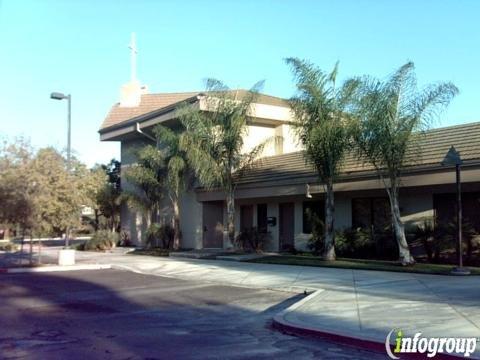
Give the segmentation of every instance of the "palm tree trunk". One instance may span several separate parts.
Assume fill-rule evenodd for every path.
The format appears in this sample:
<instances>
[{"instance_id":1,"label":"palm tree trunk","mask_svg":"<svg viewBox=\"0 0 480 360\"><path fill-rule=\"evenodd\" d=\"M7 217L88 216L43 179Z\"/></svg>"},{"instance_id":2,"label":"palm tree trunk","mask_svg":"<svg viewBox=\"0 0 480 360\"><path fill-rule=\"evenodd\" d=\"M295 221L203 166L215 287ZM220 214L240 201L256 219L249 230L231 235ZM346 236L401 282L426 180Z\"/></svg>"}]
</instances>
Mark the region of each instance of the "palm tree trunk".
<instances>
[{"instance_id":1,"label":"palm tree trunk","mask_svg":"<svg viewBox=\"0 0 480 360\"><path fill-rule=\"evenodd\" d=\"M173 246L174 249L177 250L180 248L180 221L179 206L178 199L175 195L172 199L173 214L172 225L174 233Z\"/></svg>"},{"instance_id":2,"label":"palm tree trunk","mask_svg":"<svg viewBox=\"0 0 480 360\"><path fill-rule=\"evenodd\" d=\"M325 260L335 260L336 256L335 254L334 239L334 210L335 212L334 203L334 196L333 185L332 181L328 181L326 187L325 212L325 247L323 256Z\"/></svg>"},{"instance_id":3,"label":"palm tree trunk","mask_svg":"<svg viewBox=\"0 0 480 360\"><path fill-rule=\"evenodd\" d=\"M399 250L399 261L404 265L410 265L415 263L414 259L410 252L408 244L406 240L405 231L404 225L401 219L401 216L398 198L398 190L395 185L391 185L387 192L389 196L391 208L392 216L392 223L394 230ZM391 180L391 184L395 184L395 180Z\"/></svg>"},{"instance_id":4,"label":"palm tree trunk","mask_svg":"<svg viewBox=\"0 0 480 360\"><path fill-rule=\"evenodd\" d=\"M228 236L229 240L232 245L236 242L234 242L235 232L235 227L234 223L235 215L234 193L234 189L230 189L227 194L227 226Z\"/></svg>"}]
</instances>

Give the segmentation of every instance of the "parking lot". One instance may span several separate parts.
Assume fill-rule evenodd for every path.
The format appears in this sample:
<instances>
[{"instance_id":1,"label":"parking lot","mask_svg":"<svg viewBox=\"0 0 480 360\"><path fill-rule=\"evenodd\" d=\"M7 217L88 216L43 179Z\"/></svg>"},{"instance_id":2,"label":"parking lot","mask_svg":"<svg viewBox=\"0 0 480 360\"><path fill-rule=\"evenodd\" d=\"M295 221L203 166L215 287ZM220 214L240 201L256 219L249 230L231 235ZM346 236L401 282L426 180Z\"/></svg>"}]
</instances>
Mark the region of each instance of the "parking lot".
<instances>
[{"instance_id":1,"label":"parking lot","mask_svg":"<svg viewBox=\"0 0 480 360\"><path fill-rule=\"evenodd\" d=\"M298 300L301 295L284 292L219 285L112 270L33 274L2 275L0 279L0 358L57 359L245 359L264 358L287 359L382 359L386 356L336 344L316 338L301 338L284 334L271 328L271 320L274 314Z\"/></svg>"}]
</instances>

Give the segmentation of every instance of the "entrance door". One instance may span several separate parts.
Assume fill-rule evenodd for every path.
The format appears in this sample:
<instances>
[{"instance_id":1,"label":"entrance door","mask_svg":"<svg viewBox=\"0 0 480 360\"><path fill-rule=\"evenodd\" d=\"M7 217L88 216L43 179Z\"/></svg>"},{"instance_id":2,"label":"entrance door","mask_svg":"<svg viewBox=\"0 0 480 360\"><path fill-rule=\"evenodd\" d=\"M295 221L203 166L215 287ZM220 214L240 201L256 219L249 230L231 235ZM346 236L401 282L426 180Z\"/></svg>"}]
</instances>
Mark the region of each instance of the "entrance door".
<instances>
[{"instance_id":1,"label":"entrance door","mask_svg":"<svg viewBox=\"0 0 480 360\"><path fill-rule=\"evenodd\" d=\"M250 229L253 227L253 205L242 205L240 208L240 231L242 231Z\"/></svg>"},{"instance_id":2,"label":"entrance door","mask_svg":"<svg viewBox=\"0 0 480 360\"><path fill-rule=\"evenodd\" d=\"M223 248L223 202L203 202L203 248Z\"/></svg>"},{"instance_id":3,"label":"entrance door","mask_svg":"<svg viewBox=\"0 0 480 360\"><path fill-rule=\"evenodd\" d=\"M279 206L279 243L280 251L292 249L294 246L294 203L280 203Z\"/></svg>"}]
</instances>

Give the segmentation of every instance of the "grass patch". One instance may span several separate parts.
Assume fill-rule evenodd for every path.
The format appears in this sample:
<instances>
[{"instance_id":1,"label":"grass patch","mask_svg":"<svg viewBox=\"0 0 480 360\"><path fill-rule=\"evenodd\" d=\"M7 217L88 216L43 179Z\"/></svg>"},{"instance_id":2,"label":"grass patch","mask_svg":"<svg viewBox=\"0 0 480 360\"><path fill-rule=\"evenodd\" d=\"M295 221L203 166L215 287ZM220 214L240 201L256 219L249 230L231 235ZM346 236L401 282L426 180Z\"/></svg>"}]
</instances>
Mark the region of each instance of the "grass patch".
<instances>
[{"instance_id":1,"label":"grass patch","mask_svg":"<svg viewBox=\"0 0 480 360\"><path fill-rule=\"evenodd\" d=\"M157 256L168 257L169 255L170 250L166 249L158 248L154 248L150 249L136 249L133 251L127 253L127 254L138 255Z\"/></svg>"},{"instance_id":2,"label":"grass patch","mask_svg":"<svg viewBox=\"0 0 480 360\"><path fill-rule=\"evenodd\" d=\"M397 262L393 261L368 260L340 258L335 261L325 261L320 258L312 256L286 255L280 255L278 256L267 256L262 258L249 260L246 262L272 264L322 267L367 270L385 271L429 274L450 275L453 266L440 264L418 263L412 266L403 266ZM473 275L480 275L480 268L476 267L468 267Z\"/></svg>"}]
</instances>

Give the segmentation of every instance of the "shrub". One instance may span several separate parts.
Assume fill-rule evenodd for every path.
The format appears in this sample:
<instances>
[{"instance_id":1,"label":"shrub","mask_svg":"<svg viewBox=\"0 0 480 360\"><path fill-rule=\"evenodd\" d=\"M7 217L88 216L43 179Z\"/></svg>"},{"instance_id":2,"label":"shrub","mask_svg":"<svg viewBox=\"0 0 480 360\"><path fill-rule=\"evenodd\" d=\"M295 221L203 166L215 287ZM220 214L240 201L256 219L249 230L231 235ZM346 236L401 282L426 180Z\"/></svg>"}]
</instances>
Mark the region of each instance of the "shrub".
<instances>
[{"instance_id":1,"label":"shrub","mask_svg":"<svg viewBox=\"0 0 480 360\"><path fill-rule=\"evenodd\" d=\"M381 232L374 232L367 228L349 228L336 232L335 245L337 255L341 257L372 259L394 259L398 256L392 232L388 228Z\"/></svg>"},{"instance_id":2,"label":"shrub","mask_svg":"<svg viewBox=\"0 0 480 360\"><path fill-rule=\"evenodd\" d=\"M99 230L94 233L91 239L86 242L83 246L83 250L90 251L102 251L109 250L115 247L119 241L119 234L115 232L112 232L108 230Z\"/></svg>"},{"instance_id":3,"label":"shrub","mask_svg":"<svg viewBox=\"0 0 480 360\"><path fill-rule=\"evenodd\" d=\"M416 225L413 229L412 235L415 240L421 242L424 248L425 253L429 262L433 261L433 241L435 234L435 230L434 223L433 219L424 219L421 223Z\"/></svg>"},{"instance_id":4,"label":"shrub","mask_svg":"<svg viewBox=\"0 0 480 360\"><path fill-rule=\"evenodd\" d=\"M10 252L14 252L18 250L18 246L14 243L10 242L0 242L0 251Z\"/></svg>"},{"instance_id":5,"label":"shrub","mask_svg":"<svg viewBox=\"0 0 480 360\"><path fill-rule=\"evenodd\" d=\"M119 237L120 236L119 246L128 247L132 245L130 234L127 230L121 230Z\"/></svg>"},{"instance_id":6,"label":"shrub","mask_svg":"<svg viewBox=\"0 0 480 360\"><path fill-rule=\"evenodd\" d=\"M262 252L266 243L269 239L270 233L266 232L259 231L257 227L253 227L245 229L237 236L235 240L235 244L238 249L245 250L252 250L256 252Z\"/></svg>"},{"instance_id":7,"label":"shrub","mask_svg":"<svg viewBox=\"0 0 480 360\"><path fill-rule=\"evenodd\" d=\"M146 243L148 247L153 247L158 246L164 249L168 249L172 247L174 236L174 232L173 228L169 225L162 225L157 223L153 223L147 230L146 235Z\"/></svg>"},{"instance_id":8,"label":"shrub","mask_svg":"<svg viewBox=\"0 0 480 360\"><path fill-rule=\"evenodd\" d=\"M375 251L374 253L376 258L388 260L396 260L399 256L398 247L393 230L390 225L382 231L373 233L373 239L375 246Z\"/></svg>"},{"instance_id":9,"label":"shrub","mask_svg":"<svg viewBox=\"0 0 480 360\"><path fill-rule=\"evenodd\" d=\"M457 250L457 229L455 220L447 223L436 224L434 234L433 250L434 254L433 258L435 262L440 262L441 253L446 250ZM468 261L472 260L473 253L478 244L479 236L472 224L467 221L462 223L462 231L463 249L466 250L467 260Z\"/></svg>"},{"instance_id":10,"label":"shrub","mask_svg":"<svg viewBox=\"0 0 480 360\"><path fill-rule=\"evenodd\" d=\"M362 228L349 228L341 231L337 231L335 239L336 253L342 257L348 257L367 258L372 256L372 251L375 255L375 244L369 230Z\"/></svg>"}]
</instances>

